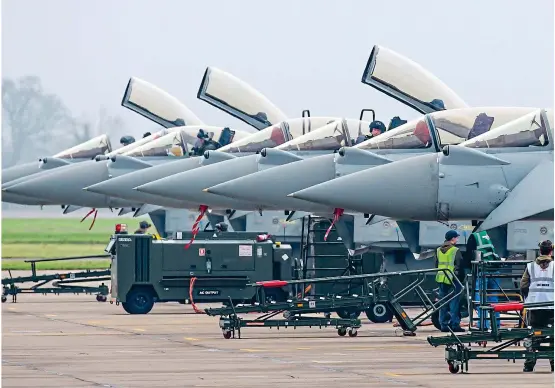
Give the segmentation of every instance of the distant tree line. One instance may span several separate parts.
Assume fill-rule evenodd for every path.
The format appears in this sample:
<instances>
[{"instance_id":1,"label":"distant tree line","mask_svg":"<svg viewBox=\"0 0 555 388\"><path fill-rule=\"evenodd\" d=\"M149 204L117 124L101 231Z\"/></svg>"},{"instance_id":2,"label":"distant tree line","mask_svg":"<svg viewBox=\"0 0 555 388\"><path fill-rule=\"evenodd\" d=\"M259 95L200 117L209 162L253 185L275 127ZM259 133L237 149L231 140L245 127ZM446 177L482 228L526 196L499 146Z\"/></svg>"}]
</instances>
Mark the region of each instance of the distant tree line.
<instances>
[{"instance_id":1,"label":"distant tree line","mask_svg":"<svg viewBox=\"0 0 555 388\"><path fill-rule=\"evenodd\" d=\"M75 115L70 111L59 96L48 92L43 89L40 77L36 76L25 76L17 79L2 78L2 160L3 168L9 167L19 163L26 162L38 157L52 155L66 148L76 145L101 134L106 134L110 135L124 131L124 121L118 116L111 115L101 106L97 112Z\"/></svg>"}]
</instances>

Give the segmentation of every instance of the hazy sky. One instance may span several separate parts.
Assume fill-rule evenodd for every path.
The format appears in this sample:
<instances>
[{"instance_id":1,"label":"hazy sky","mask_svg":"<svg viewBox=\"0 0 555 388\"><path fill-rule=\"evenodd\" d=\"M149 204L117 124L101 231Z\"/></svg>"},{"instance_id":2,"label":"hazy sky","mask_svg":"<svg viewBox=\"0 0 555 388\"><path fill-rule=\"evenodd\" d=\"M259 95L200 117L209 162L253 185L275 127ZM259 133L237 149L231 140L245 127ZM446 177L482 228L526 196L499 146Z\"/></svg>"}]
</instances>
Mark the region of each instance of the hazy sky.
<instances>
[{"instance_id":1,"label":"hazy sky","mask_svg":"<svg viewBox=\"0 0 555 388\"><path fill-rule=\"evenodd\" d=\"M181 100L208 124L229 126L246 129L246 124L195 98L206 66L216 66L239 77L260 91L291 117L299 117L302 109L310 109L313 115L357 117L361 108L373 108L386 124L392 116L415 117L417 113L360 82L363 70L374 43L386 46L419 63L444 81L470 105L491 105L553 107L554 36L553 31L553 0L392 1L306 0L302 1L148 0L2 0L2 69L4 77L16 77L31 74L41 76L45 89L59 94L74 113L86 112L95 113L101 105L123 117L134 136L154 127L147 120L119 105L129 76L137 76L166 90Z\"/></svg>"}]
</instances>

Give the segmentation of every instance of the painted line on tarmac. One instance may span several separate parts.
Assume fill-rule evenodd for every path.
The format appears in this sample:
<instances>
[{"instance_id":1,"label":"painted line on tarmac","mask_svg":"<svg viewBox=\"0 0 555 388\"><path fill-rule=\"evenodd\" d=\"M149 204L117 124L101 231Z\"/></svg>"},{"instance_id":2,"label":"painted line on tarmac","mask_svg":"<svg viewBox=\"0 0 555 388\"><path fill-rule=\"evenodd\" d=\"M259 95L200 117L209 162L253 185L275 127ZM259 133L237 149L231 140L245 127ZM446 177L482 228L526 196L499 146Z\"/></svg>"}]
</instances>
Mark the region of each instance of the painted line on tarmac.
<instances>
[{"instance_id":1,"label":"painted line on tarmac","mask_svg":"<svg viewBox=\"0 0 555 388\"><path fill-rule=\"evenodd\" d=\"M198 339L193 337L184 337L185 340L190 341L198 341Z\"/></svg>"},{"instance_id":2,"label":"painted line on tarmac","mask_svg":"<svg viewBox=\"0 0 555 388\"><path fill-rule=\"evenodd\" d=\"M132 330L142 332L146 332L146 330L142 328L135 328Z\"/></svg>"}]
</instances>

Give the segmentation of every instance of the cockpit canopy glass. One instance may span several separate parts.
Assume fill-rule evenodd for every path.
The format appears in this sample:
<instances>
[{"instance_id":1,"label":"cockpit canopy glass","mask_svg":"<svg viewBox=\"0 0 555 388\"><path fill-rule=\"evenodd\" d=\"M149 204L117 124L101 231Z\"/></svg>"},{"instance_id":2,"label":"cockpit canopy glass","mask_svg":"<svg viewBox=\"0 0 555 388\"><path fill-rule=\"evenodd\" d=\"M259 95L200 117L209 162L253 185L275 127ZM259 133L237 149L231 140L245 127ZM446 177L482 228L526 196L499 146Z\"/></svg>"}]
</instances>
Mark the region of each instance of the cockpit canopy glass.
<instances>
[{"instance_id":1,"label":"cockpit canopy glass","mask_svg":"<svg viewBox=\"0 0 555 388\"><path fill-rule=\"evenodd\" d=\"M420 65L405 57L387 48L375 45L363 74L363 82L391 95L424 114L446 109L466 108L467 104L451 89L443 82Z\"/></svg>"},{"instance_id":2,"label":"cockpit canopy glass","mask_svg":"<svg viewBox=\"0 0 555 388\"><path fill-rule=\"evenodd\" d=\"M223 147L218 151L233 153L252 152L256 152L260 151L264 148L274 148L332 122L338 119L333 117L306 117L288 120L266 128L243 139L237 141L227 146Z\"/></svg>"},{"instance_id":3,"label":"cockpit canopy glass","mask_svg":"<svg viewBox=\"0 0 555 388\"><path fill-rule=\"evenodd\" d=\"M275 148L287 151L331 150L336 150L342 147L354 145L357 137L368 131L370 122L351 119L339 119L281 145Z\"/></svg>"},{"instance_id":4,"label":"cockpit canopy glass","mask_svg":"<svg viewBox=\"0 0 555 388\"><path fill-rule=\"evenodd\" d=\"M441 146L450 144L457 145L482 134L493 130L522 116L535 110L535 108L509 107L480 107L476 108L459 109L448 111L437 112L429 115L438 136L439 140Z\"/></svg>"},{"instance_id":5,"label":"cockpit canopy glass","mask_svg":"<svg viewBox=\"0 0 555 388\"><path fill-rule=\"evenodd\" d=\"M431 147L433 142L425 115L423 117L416 119L370 139L354 146L357 148L369 150L382 149L423 149Z\"/></svg>"},{"instance_id":6,"label":"cockpit canopy glass","mask_svg":"<svg viewBox=\"0 0 555 388\"><path fill-rule=\"evenodd\" d=\"M182 131L176 130L140 146L130 151L125 153L125 155L133 157L160 156L168 156L181 157L185 155L187 148L182 135Z\"/></svg>"},{"instance_id":7,"label":"cockpit canopy glass","mask_svg":"<svg viewBox=\"0 0 555 388\"><path fill-rule=\"evenodd\" d=\"M115 150L108 154L108 156L119 155L129 155L131 151L132 151L141 146L159 138L169 133L169 132L173 132L176 130L173 128L171 129L163 129L148 136L142 138L132 143Z\"/></svg>"},{"instance_id":8,"label":"cockpit canopy glass","mask_svg":"<svg viewBox=\"0 0 555 388\"><path fill-rule=\"evenodd\" d=\"M103 154L111 152L111 144L108 136L104 134L94 138L70 148L60 152L54 155L55 158L65 159L86 158L93 158L98 155L103 155Z\"/></svg>"},{"instance_id":9,"label":"cockpit canopy glass","mask_svg":"<svg viewBox=\"0 0 555 388\"><path fill-rule=\"evenodd\" d=\"M480 135L462 143L459 145L474 148L495 148L518 147L543 147L548 145L552 136L553 110L550 109L546 110L538 109L497 128L496 129Z\"/></svg>"},{"instance_id":10,"label":"cockpit canopy glass","mask_svg":"<svg viewBox=\"0 0 555 388\"><path fill-rule=\"evenodd\" d=\"M259 130L280 122L287 119L285 114L281 111L263 95L252 87L236 77L228 73L216 68L208 67L203 78L198 94L198 98L227 112Z\"/></svg>"},{"instance_id":11,"label":"cockpit canopy glass","mask_svg":"<svg viewBox=\"0 0 555 388\"><path fill-rule=\"evenodd\" d=\"M166 128L169 128L188 125L198 125L202 124L201 120L191 111L176 98L163 90L145 81L133 76L129 81L122 101L122 105L127 108L140 114Z\"/></svg>"}]
</instances>

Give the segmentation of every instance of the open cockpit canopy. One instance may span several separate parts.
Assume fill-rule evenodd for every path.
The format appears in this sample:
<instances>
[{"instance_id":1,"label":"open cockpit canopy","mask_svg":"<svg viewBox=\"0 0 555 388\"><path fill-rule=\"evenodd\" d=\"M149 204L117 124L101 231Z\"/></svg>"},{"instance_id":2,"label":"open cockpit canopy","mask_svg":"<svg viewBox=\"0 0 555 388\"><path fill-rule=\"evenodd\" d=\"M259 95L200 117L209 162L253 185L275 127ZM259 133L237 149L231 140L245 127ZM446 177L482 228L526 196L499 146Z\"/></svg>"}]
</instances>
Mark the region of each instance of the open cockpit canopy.
<instances>
[{"instance_id":1,"label":"open cockpit canopy","mask_svg":"<svg viewBox=\"0 0 555 388\"><path fill-rule=\"evenodd\" d=\"M266 128L245 138L236 141L228 146L223 147L218 151L231 153L256 152L260 151L264 148L273 148L281 145L287 142L317 129L338 119L335 117L303 117L284 121Z\"/></svg>"},{"instance_id":2,"label":"open cockpit canopy","mask_svg":"<svg viewBox=\"0 0 555 388\"><path fill-rule=\"evenodd\" d=\"M357 137L368 130L370 122L351 119L337 119L332 122L281 145L275 148L287 151L312 151L337 150L342 147L346 146L350 146L354 144Z\"/></svg>"},{"instance_id":3,"label":"open cockpit canopy","mask_svg":"<svg viewBox=\"0 0 555 388\"><path fill-rule=\"evenodd\" d=\"M287 119L284 113L266 97L248 84L236 77L215 67L207 67L197 94L198 98L216 107L241 120L259 130L278 123Z\"/></svg>"},{"instance_id":4,"label":"open cockpit canopy","mask_svg":"<svg viewBox=\"0 0 555 388\"><path fill-rule=\"evenodd\" d=\"M54 158L67 159L71 159L84 158L91 159L98 155L102 155L108 153L112 151L111 144L109 138L106 134L103 134L87 141L65 150L59 152L53 156Z\"/></svg>"},{"instance_id":5,"label":"open cockpit canopy","mask_svg":"<svg viewBox=\"0 0 555 388\"><path fill-rule=\"evenodd\" d=\"M467 104L451 89L444 83L420 65L388 48L376 45L371 53L362 77L362 82L369 85L407 105L421 113L425 114L441 110L450 109L466 108Z\"/></svg>"},{"instance_id":6,"label":"open cockpit canopy","mask_svg":"<svg viewBox=\"0 0 555 388\"><path fill-rule=\"evenodd\" d=\"M490 148L527 147L548 147L553 148L552 136L553 136L553 109L534 109L533 111L509 122L495 129L472 138L459 145L474 148Z\"/></svg>"},{"instance_id":7,"label":"open cockpit canopy","mask_svg":"<svg viewBox=\"0 0 555 388\"><path fill-rule=\"evenodd\" d=\"M121 105L145 117L166 128L176 127L190 125L200 125L204 123L190 110L176 98L163 90L145 81L135 77L131 77L126 88Z\"/></svg>"}]
</instances>

